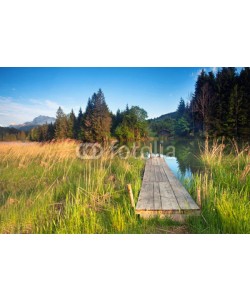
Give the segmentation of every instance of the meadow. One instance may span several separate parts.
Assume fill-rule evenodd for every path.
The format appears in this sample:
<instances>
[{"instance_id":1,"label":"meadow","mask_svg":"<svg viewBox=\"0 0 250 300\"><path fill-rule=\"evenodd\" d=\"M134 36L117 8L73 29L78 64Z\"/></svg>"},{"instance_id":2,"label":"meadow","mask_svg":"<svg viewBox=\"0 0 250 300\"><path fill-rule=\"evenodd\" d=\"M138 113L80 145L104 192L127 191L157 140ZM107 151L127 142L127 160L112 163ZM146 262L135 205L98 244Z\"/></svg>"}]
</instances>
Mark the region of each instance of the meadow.
<instances>
[{"instance_id":1,"label":"meadow","mask_svg":"<svg viewBox=\"0 0 250 300\"><path fill-rule=\"evenodd\" d=\"M139 219L131 206L126 186L131 182L135 198L137 198L140 189L145 160L136 158L122 159L118 157L112 157L107 151L100 159L84 160L77 157L76 150L78 143L71 141L53 143L0 143L0 233L160 233L173 232L180 230L179 224L167 219L163 220L157 219L147 220Z\"/></svg>"},{"instance_id":2,"label":"meadow","mask_svg":"<svg viewBox=\"0 0 250 300\"><path fill-rule=\"evenodd\" d=\"M99 159L86 160L78 158L76 150L80 143L72 141L46 143L0 143L0 233L166 233L250 233L250 152L248 145L243 145L240 149L235 140L225 146L224 142L214 141L212 145L206 143L200 154L199 158L204 165L204 171L194 174L191 180L186 186L193 198L200 201L202 206L201 217L191 217L183 224L167 219L154 218L149 220L140 219L135 213L131 205L126 187L130 182L136 201L140 190L145 160L133 157L122 159L117 156L112 156L107 149Z\"/></svg>"}]
</instances>

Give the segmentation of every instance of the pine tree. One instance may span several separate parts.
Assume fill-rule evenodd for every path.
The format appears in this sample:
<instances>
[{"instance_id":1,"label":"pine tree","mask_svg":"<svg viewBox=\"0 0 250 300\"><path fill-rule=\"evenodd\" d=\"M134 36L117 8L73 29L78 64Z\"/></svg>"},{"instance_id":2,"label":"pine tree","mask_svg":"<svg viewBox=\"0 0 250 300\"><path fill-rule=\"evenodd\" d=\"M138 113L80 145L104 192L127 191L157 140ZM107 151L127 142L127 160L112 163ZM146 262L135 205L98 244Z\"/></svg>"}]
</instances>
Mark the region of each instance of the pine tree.
<instances>
[{"instance_id":1,"label":"pine tree","mask_svg":"<svg viewBox=\"0 0 250 300\"><path fill-rule=\"evenodd\" d=\"M239 136L245 138L250 139L250 124L249 120L250 112L250 69L249 67L245 67L245 68L241 70L239 77L239 87L240 99L241 103L239 108L238 121L238 132Z\"/></svg>"},{"instance_id":2,"label":"pine tree","mask_svg":"<svg viewBox=\"0 0 250 300\"><path fill-rule=\"evenodd\" d=\"M123 115L120 110L119 108L116 113L117 114L113 114L111 115L112 119L112 123L111 132L113 134L115 134L115 131L117 127L121 124L123 119Z\"/></svg>"},{"instance_id":3,"label":"pine tree","mask_svg":"<svg viewBox=\"0 0 250 300\"><path fill-rule=\"evenodd\" d=\"M68 118L68 131L67 136L72 139L76 139L77 137L77 122L73 109L72 109Z\"/></svg>"},{"instance_id":4,"label":"pine tree","mask_svg":"<svg viewBox=\"0 0 250 300\"><path fill-rule=\"evenodd\" d=\"M208 135L210 119L211 106L213 101L213 95L210 88L209 82L206 82L201 88L201 89L197 97L195 105L196 110L198 113L199 114L199 118L202 124L202 130L203 134Z\"/></svg>"},{"instance_id":5,"label":"pine tree","mask_svg":"<svg viewBox=\"0 0 250 300\"><path fill-rule=\"evenodd\" d=\"M59 107L57 111L55 125L55 138L58 139L64 139L68 137L68 124L67 117L64 113L61 107Z\"/></svg>"},{"instance_id":6,"label":"pine tree","mask_svg":"<svg viewBox=\"0 0 250 300\"><path fill-rule=\"evenodd\" d=\"M214 72L210 71L208 74L207 78L207 82L209 87L209 101L207 119L207 130L209 134L213 134L217 129L218 125L218 121L216 124L216 120L215 116L214 111L217 110L217 102L216 83L216 78Z\"/></svg>"},{"instance_id":7,"label":"pine tree","mask_svg":"<svg viewBox=\"0 0 250 300\"><path fill-rule=\"evenodd\" d=\"M104 95L100 88L98 92L93 94L92 98L88 100L86 111L84 118L84 138L88 141L107 142L110 136L111 122L111 115L107 106Z\"/></svg>"},{"instance_id":8,"label":"pine tree","mask_svg":"<svg viewBox=\"0 0 250 300\"><path fill-rule=\"evenodd\" d=\"M203 118L201 113L199 109L199 99L201 98L202 90L202 89L204 86L208 81L208 77L204 69L203 68L197 79L195 86L195 91L192 99L190 104L191 112L192 110L193 126L194 132L198 132L203 130L204 126Z\"/></svg>"},{"instance_id":9,"label":"pine tree","mask_svg":"<svg viewBox=\"0 0 250 300\"><path fill-rule=\"evenodd\" d=\"M93 129L96 141L104 142L108 141L110 137L111 121L112 121L110 112L106 103L104 95L101 89L100 88L96 96L96 99L93 112Z\"/></svg>"},{"instance_id":10,"label":"pine tree","mask_svg":"<svg viewBox=\"0 0 250 300\"><path fill-rule=\"evenodd\" d=\"M239 91L239 89L238 84L235 84L232 91L231 92L229 101L228 116L227 115L228 130L227 135L231 137L238 137L239 135L239 120L240 116L242 113L241 107L242 103L242 97Z\"/></svg>"},{"instance_id":11,"label":"pine tree","mask_svg":"<svg viewBox=\"0 0 250 300\"><path fill-rule=\"evenodd\" d=\"M85 113L83 117L83 140L90 142L93 142L94 140L93 127L92 128L93 120L94 101L94 99L96 96L95 92L92 97L88 99L87 105Z\"/></svg>"},{"instance_id":12,"label":"pine tree","mask_svg":"<svg viewBox=\"0 0 250 300\"><path fill-rule=\"evenodd\" d=\"M197 79L195 93L191 102L190 108L192 112L192 119L194 120L196 132L204 126L206 131L215 136L244 137L249 138L250 134L249 124L250 106L250 68L245 68L241 70L240 74L236 73L236 68L229 67L229 68L224 67L217 72L216 77L211 71L207 74L203 71ZM204 89L207 85L207 90L209 97L205 98ZM206 99L207 98L207 101L202 101Z\"/></svg>"},{"instance_id":13,"label":"pine tree","mask_svg":"<svg viewBox=\"0 0 250 300\"><path fill-rule=\"evenodd\" d=\"M84 133L83 135L84 127L84 113L83 115L82 110L80 107L76 122L76 139L83 140L84 138Z\"/></svg>"},{"instance_id":14,"label":"pine tree","mask_svg":"<svg viewBox=\"0 0 250 300\"><path fill-rule=\"evenodd\" d=\"M228 68L224 67L223 69L218 72L216 80L217 85L218 89L218 94L217 96L219 100L218 107L217 119L219 119L220 127L219 135L227 135L230 130L229 125L229 112L231 108L230 107L230 98L234 88L234 86L236 82L236 69L234 68Z\"/></svg>"},{"instance_id":15,"label":"pine tree","mask_svg":"<svg viewBox=\"0 0 250 300\"><path fill-rule=\"evenodd\" d=\"M177 109L177 113L178 117L181 117L179 118L183 117L184 113L185 115L186 109L185 102L182 97L179 102L179 104Z\"/></svg>"}]
</instances>

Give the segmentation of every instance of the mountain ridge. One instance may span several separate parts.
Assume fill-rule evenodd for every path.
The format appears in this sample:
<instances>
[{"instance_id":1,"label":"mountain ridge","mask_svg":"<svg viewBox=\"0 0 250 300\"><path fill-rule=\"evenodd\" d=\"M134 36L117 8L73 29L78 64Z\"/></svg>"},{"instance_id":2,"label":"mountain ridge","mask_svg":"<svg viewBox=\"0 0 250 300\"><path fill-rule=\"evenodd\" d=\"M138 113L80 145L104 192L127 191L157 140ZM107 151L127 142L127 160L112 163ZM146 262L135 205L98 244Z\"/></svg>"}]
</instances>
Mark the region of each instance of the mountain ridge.
<instances>
[{"instance_id":1,"label":"mountain ridge","mask_svg":"<svg viewBox=\"0 0 250 300\"><path fill-rule=\"evenodd\" d=\"M164 114L158 117L154 118L148 119L148 121L162 121L169 118L175 119L177 115L177 112L172 112L170 113Z\"/></svg>"},{"instance_id":2,"label":"mountain ridge","mask_svg":"<svg viewBox=\"0 0 250 300\"><path fill-rule=\"evenodd\" d=\"M13 124L9 126L9 128L13 128L24 131L28 131L32 129L33 128L37 127L41 125L52 123L54 123L56 119L53 117L46 116L40 115L39 116L34 118L32 121L26 122L22 124Z\"/></svg>"}]
</instances>

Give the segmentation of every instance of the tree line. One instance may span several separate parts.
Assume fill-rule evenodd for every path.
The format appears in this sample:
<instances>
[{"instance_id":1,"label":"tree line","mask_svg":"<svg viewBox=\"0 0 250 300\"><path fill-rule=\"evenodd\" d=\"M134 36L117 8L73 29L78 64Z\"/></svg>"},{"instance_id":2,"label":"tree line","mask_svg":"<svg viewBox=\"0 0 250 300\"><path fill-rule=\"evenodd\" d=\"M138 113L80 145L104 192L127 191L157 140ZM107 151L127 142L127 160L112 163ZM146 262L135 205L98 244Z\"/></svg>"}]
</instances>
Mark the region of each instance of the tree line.
<instances>
[{"instance_id":1,"label":"tree line","mask_svg":"<svg viewBox=\"0 0 250 300\"><path fill-rule=\"evenodd\" d=\"M161 135L189 137L194 136L222 136L242 138L250 138L250 132L249 120L250 112L250 67L244 68L238 73L235 67L222 67L216 74L202 70L197 78L194 92L186 102L181 98L176 112L170 114L165 117L147 121L148 116L146 111L138 106L127 107L123 110L118 110L115 115L110 111L105 99L104 93L100 89L89 98L87 104L85 112L80 108L78 115L76 116L73 110L67 116L60 106L57 112L55 124L47 124L34 128L29 132L28 137L31 141L47 141L65 139L75 139L88 142L107 142L111 137L115 137L122 141L129 141L145 139L150 135ZM20 133L6 132L0 136L1 140L24 140L26 137L24 132Z\"/></svg>"},{"instance_id":2,"label":"tree line","mask_svg":"<svg viewBox=\"0 0 250 300\"><path fill-rule=\"evenodd\" d=\"M188 111L190 116L193 120L193 129L195 133L201 131L205 135L210 135L236 137L249 137L250 95L250 67L243 68L238 74L235 67L224 67L215 74L212 72L207 73L203 70L198 77L195 88L195 91L189 106Z\"/></svg>"},{"instance_id":3,"label":"tree line","mask_svg":"<svg viewBox=\"0 0 250 300\"><path fill-rule=\"evenodd\" d=\"M27 135L24 131L20 131L14 128L2 127L0 127L0 141L25 141L27 137Z\"/></svg>"},{"instance_id":4,"label":"tree line","mask_svg":"<svg viewBox=\"0 0 250 300\"><path fill-rule=\"evenodd\" d=\"M81 107L78 114L77 117L72 109L68 116L63 111L61 107L58 108L56 116L56 120L54 124L46 124L32 129L29 134L29 139L33 141L50 141L54 139L58 140L67 138L81 140L87 142L98 142L105 143L113 136L121 140L129 141L130 140L139 140L143 138L147 138L148 134L147 112L143 109L137 106L127 107L124 111L118 110L116 114L114 114L110 111L105 99L104 94L100 88L97 93L95 93L88 100L85 112L83 113Z\"/></svg>"},{"instance_id":5,"label":"tree line","mask_svg":"<svg viewBox=\"0 0 250 300\"><path fill-rule=\"evenodd\" d=\"M192 120L190 117L189 110L189 106L190 108L188 101L186 104L183 98L181 98L177 109L176 112L172 113L163 118L161 118L149 120L149 125L151 130L151 134L156 136L161 135L166 135L170 137L178 136L181 137L191 136L193 135L192 128Z\"/></svg>"},{"instance_id":6,"label":"tree line","mask_svg":"<svg viewBox=\"0 0 250 300\"><path fill-rule=\"evenodd\" d=\"M159 132L165 128L170 132L170 135L185 136L212 136L217 137L221 136L241 138L246 139L250 139L250 127L249 123L250 111L250 67L244 68L238 73L235 67L222 67L216 74L202 70L197 79L195 86L195 90L187 103L181 98L174 118L167 118L163 120L156 121L151 122L150 127L152 131Z\"/></svg>"}]
</instances>

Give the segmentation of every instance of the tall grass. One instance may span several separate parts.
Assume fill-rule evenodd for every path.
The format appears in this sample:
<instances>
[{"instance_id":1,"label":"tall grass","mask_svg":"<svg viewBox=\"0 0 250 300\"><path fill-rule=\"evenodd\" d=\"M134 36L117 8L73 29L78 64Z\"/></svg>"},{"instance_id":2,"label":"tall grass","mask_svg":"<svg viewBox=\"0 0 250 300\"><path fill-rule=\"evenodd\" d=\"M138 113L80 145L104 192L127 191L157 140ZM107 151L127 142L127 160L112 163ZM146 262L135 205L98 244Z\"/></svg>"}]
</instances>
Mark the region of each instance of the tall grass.
<instances>
[{"instance_id":1,"label":"tall grass","mask_svg":"<svg viewBox=\"0 0 250 300\"><path fill-rule=\"evenodd\" d=\"M200 191L200 195L202 203L202 218L190 218L189 225L191 231L197 233L250 233L250 178L249 174L250 168L250 147L246 144L240 147L233 139L229 144L225 144L224 140L220 141L216 140L210 146L207 140L205 146L202 150L201 159L204 163L206 169L203 173L194 175L193 183L189 190L195 199L197 196L197 191Z\"/></svg>"},{"instance_id":2,"label":"tall grass","mask_svg":"<svg viewBox=\"0 0 250 300\"><path fill-rule=\"evenodd\" d=\"M153 219L149 220L138 219L131 207L126 188L127 183L132 183L134 196L137 198L141 185L142 175L145 161L141 159L131 158L124 160L117 157L112 159L107 153L97 160L80 160L76 155L77 144L72 142L41 144L37 143L21 144L0 144L0 233L164 233L166 226L170 225L174 226L178 224L168 220Z\"/></svg>"}]
</instances>

